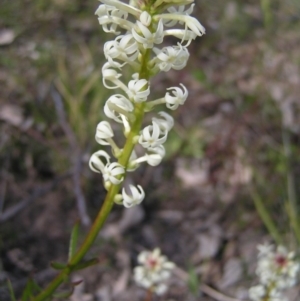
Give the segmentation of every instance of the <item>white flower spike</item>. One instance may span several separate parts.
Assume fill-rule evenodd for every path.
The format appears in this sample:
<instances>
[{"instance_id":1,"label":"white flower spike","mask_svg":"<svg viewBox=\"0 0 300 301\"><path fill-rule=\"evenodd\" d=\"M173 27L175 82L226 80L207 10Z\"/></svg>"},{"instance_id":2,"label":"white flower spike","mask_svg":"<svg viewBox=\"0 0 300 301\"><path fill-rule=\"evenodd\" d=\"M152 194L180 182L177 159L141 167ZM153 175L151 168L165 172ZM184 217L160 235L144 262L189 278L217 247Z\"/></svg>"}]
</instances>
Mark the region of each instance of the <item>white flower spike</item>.
<instances>
[{"instance_id":1,"label":"white flower spike","mask_svg":"<svg viewBox=\"0 0 300 301\"><path fill-rule=\"evenodd\" d=\"M151 101L149 101L151 77L161 71L166 72L172 69L181 70L186 66L189 56L187 47L197 36L201 36L206 31L203 27L195 18L190 16L194 7L193 0L159 0L151 1L151 8L145 0L132 0L128 1L114 0L99 0L102 2L96 11L99 22L105 32L113 33L117 36L104 44L104 54L107 61L102 68L102 78L103 84L107 89L118 90L115 94L109 97L104 106L104 112L107 117L118 123L122 124L125 141L123 148L119 148L115 142L115 135L109 122L103 121L98 124L95 137L96 141L103 146L110 145L112 149L112 156L118 160L112 163L110 156L103 150L96 151L90 158L89 165L92 171L103 174L104 187L108 190L114 185L120 185L124 179L127 172L134 171L141 163L145 162L152 166L160 164L165 154L165 149L163 145L174 123L173 117L163 111L159 112L157 117L152 117L152 124L141 129L144 115L158 105L165 105L167 109L174 110L185 103L188 96L188 91L184 85L168 88L164 96ZM154 289L156 293L163 293L167 288L166 284L160 281L168 277L169 273L167 266L162 265L164 257L160 255L160 251L157 249L140 257L141 264L142 258L148 254L156 263L147 273L143 267L136 268L136 278L142 277L142 286ZM112 197L114 202L128 208L141 203L145 197L145 193L142 187L130 185L126 191L123 187L121 195L117 190ZM182 41L176 45L158 48L165 36L172 36ZM130 81L125 84L122 80L122 76L127 74L126 70L122 70L129 65L134 70ZM138 143L145 149L144 153L137 157L134 146ZM181 28L173 28L177 24L181 25Z\"/></svg>"}]
</instances>

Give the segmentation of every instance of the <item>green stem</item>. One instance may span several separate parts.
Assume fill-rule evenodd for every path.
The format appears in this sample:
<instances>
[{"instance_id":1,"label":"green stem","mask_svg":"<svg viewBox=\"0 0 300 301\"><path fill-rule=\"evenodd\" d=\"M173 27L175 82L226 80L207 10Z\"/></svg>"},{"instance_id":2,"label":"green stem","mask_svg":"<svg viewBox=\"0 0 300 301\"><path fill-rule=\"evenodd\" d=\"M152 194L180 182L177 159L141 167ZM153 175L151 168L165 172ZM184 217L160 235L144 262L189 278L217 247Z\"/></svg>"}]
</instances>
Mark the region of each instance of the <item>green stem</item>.
<instances>
[{"instance_id":1,"label":"green stem","mask_svg":"<svg viewBox=\"0 0 300 301\"><path fill-rule=\"evenodd\" d=\"M42 301L52 296L55 291L68 277L76 266L80 263L94 242L99 232L107 218L113 206L115 196L119 192L121 184L117 185L112 185L109 189L103 204L93 224L84 241L78 250L70 260L68 266L61 271L48 285L41 293L32 299L32 301ZM144 115L144 111L145 103L136 103L134 113L136 117L126 141L122 154L118 161L121 165L126 167L136 142L135 138L139 133L141 128ZM150 76L147 66L150 59L151 50L147 49L142 57L141 66L139 77L148 80Z\"/></svg>"}]
</instances>

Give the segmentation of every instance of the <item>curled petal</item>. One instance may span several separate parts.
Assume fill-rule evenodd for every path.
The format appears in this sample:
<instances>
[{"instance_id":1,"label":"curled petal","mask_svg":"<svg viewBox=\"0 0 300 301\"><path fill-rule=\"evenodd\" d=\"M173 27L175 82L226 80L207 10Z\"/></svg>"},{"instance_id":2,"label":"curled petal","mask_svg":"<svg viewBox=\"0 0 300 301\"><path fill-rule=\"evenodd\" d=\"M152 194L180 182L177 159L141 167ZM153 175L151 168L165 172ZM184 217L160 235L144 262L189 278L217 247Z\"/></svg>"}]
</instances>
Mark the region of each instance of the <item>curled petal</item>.
<instances>
[{"instance_id":1,"label":"curled petal","mask_svg":"<svg viewBox=\"0 0 300 301\"><path fill-rule=\"evenodd\" d=\"M89 161L89 166L92 171L99 173L104 173L105 166L110 163L110 157L105 151L101 150L96 152L91 156L91 157ZM101 158L102 156L105 160L105 162L104 164Z\"/></svg>"},{"instance_id":2,"label":"curled petal","mask_svg":"<svg viewBox=\"0 0 300 301\"><path fill-rule=\"evenodd\" d=\"M176 45L178 46L172 46L166 47L161 50L154 48L154 52L156 53L156 64L159 69L166 72L170 70L170 69L179 70L183 69L186 65L189 58L189 53L186 47L185 47L180 44Z\"/></svg>"},{"instance_id":3,"label":"curled petal","mask_svg":"<svg viewBox=\"0 0 300 301\"><path fill-rule=\"evenodd\" d=\"M197 36L193 31L186 29L185 30L181 29L169 29L164 31L164 36L173 36L181 40L181 44L183 41L187 41L187 43L183 46L185 47L189 46L193 39L194 40L195 40Z\"/></svg>"},{"instance_id":4,"label":"curled petal","mask_svg":"<svg viewBox=\"0 0 300 301\"><path fill-rule=\"evenodd\" d=\"M139 143L145 148L154 148L160 145L166 141L167 137L167 132L166 128L162 129L161 129L160 125L155 121L157 120L152 120L152 125L150 125L146 127L142 130L141 136L139 138Z\"/></svg>"},{"instance_id":5,"label":"curled petal","mask_svg":"<svg viewBox=\"0 0 300 301\"><path fill-rule=\"evenodd\" d=\"M99 123L96 130L96 134L95 139L99 144L104 145L109 145L110 143L105 140L114 136L113 130L112 129L110 125L107 121L103 121Z\"/></svg>"},{"instance_id":6,"label":"curled petal","mask_svg":"<svg viewBox=\"0 0 300 301\"><path fill-rule=\"evenodd\" d=\"M160 145L154 148L148 148L148 151L146 155L147 163L152 166L156 166L160 164L162 160L165 155L165 148L162 146L164 145Z\"/></svg>"},{"instance_id":7,"label":"curled petal","mask_svg":"<svg viewBox=\"0 0 300 301\"><path fill-rule=\"evenodd\" d=\"M150 14L146 11L143 11L141 15L140 16L140 20L141 22L144 26L149 27L151 23L152 19Z\"/></svg>"},{"instance_id":8,"label":"curled petal","mask_svg":"<svg viewBox=\"0 0 300 301\"><path fill-rule=\"evenodd\" d=\"M103 65L102 69L103 83L106 88L111 89L115 89L119 87L118 85L113 86L109 86L106 82L106 81L110 81L113 82L117 79L123 75L119 73L118 73L109 62L108 62Z\"/></svg>"},{"instance_id":9,"label":"curled petal","mask_svg":"<svg viewBox=\"0 0 300 301\"><path fill-rule=\"evenodd\" d=\"M190 15L193 11L193 7L194 9L195 4L192 4L189 8L185 10L185 5L181 5L177 7L177 10L174 6L170 7L167 9L170 14L185 15ZM178 23L180 24L184 23L182 21L174 20L166 20L163 24L169 27L172 27Z\"/></svg>"},{"instance_id":10,"label":"curled petal","mask_svg":"<svg viewBox=\"0 0 300 301\"><path fill-rule=\"evenodd\" d=\"M152 120L156 122L159 126L161 130L167 131L167 132L171 130L174 125L174 120L172 116L167 113L163 111L162 111L158 113L158 115L163 118L152 118Z\"/></svg>"},{"instance_id":11,"label":"curled petal","mask_svg":"<svg viewBox=\"0 0 300 301\"><path fill-rule=\"evenodd\" d=\"M136 28L132 28L132 34L135 39L138 43L143 44L143 47L147 49L153 48L154 44L161 44L163 40L163 22L159 20L158 25L156 30L153 34L142 22L136 20Z\"/></svg>"},{"instance_id":12,"label":"curled petal","mask_svg":"<svg viewBox=\"0 0 300 301\"><path fill-rule=\"evenodd\" d=\"M186 28L188 28L192 31L198 36L203 36L201 35L205 34L205 29L197 19L193 17L186 15L176 14L172 14L168 13L170 14L164 14L156 15L154 18L157 20L166 20L177 21L185 24Z\"/></svg>"},{"instance_id":13,"label":"curled petal","mask_svg":"<svg viewBox=\"0 0 300 301\"><path fill-rule=\"evenodd\" d=\"M110 6L112 6L112 5L116 8L117 8L122 11L127 12L137 17L141 14L141 11L133 6L122 2L117 0L102 0L100 1Z\"/></svg>"},{"instance_id":14,"label":"curled petal","mask_svg":"<svg viewBox=\"0 0 300 301\"><path fill-rule=\"evenodd\" d=\"M123 66L127 63L129 63L135 65L139 65L135 62L139 54L138 44L137 43L131 34L125 34L127 35L122 35L117 37L115 40L107 42L104 45L104 52L106 59L110 62L111 66L119 68ZM123 63L116 62L116 60L121 61L125 62Z\"/></svg>"},{"instance_id":15,"label":"curled petal","mask_svg":"<svg viewBox=\"0 0 300 301\"><path fill-rule=\"evenodd\" d=\"M150 89L148 81L144 79L138 79L134 80L131 80L128 84L128 94L129 98L133 99L134 102L138 102L137 103L146 101L150 93Z\"/></svg>"},{"instance_id":16,"label":"curled petal","mask_svg":"<svg viewBox=\"0 0 300 301\"><path fill-rule=\"evenodd\" d=\"M188 91L184 85L182 84L180 84L182 88L181 90L179 87L173 87L166 89L169 91L171 91L171 93L167 92L165 96L166 105L169 109L173 110L177 109L179 105L183 105L185 102L188 96Z\"/></svg>"},{"instance_id":17,"label":"curled petal","mask_svg":"<svg viewBox=\"0 0 300 301\"><path fill-rule=\"evenodd\" d=\"M108 181L115 185L119 184L123 181L124 177L123 174L124 176L125 171L123 166L116 162L112 162L114 163L108 164L104 167L103 173L103 177L105 182Z\"/></svg>"},{"instance_id":18,"label":"curled petal","mask_svg":"<svg viewBox=\"0 0 300 301\"><path fill-rule=\"evenodd\" d=\"M145 196L145 193L143 189L140 185L136 185L138 186L136 187L132 185L129 185L130 194L127 194L124 188L122 190L123 201L123 205L127 208L140 204L143 200Z\"/></svg>"},{"instance_id":19,"label":"curled petal","mask_svg":"<svg viewBox=\"0 0 300 301\"><path fill-rule=\"evenodd\" d=\"M128 115L128 113L132 112L134 108L133 105L127 98L120 94L115 94L117 95L112 95L106 102L106 103L104 107L104 112L106 116L113 119L117 122L121 123L123 122L121 114L122 115Z\"/></svg>"},{"instance_id":20,"label":"curled petal","mask_svg":"<svg viewBox=\"0 0 300 301\"><path fill-rule=\"evenodd\" d=\"M98 17L98 20L104 31L118 35L120 34L119 28L125 29L126 31L130 31L134 24L127 20L129 14L133 14L137 19L141 12L141 11L137 9L130 5L121 2L117 0L104 0L100 2L104 3L99 6L95 13Z\"/></svg>"},{"instance_id":21,"label":"curled petal","mask_svg":"<svg viewBox=\"0 0 300 301\"><path fill-rule=\"evenodd\" d=\"M158 146L153 148L149 148L147 149L147 153L143 156L139 158L132 161L131 164L134 166L139 164L143 162L147 162L148 164L152 166L156 166L160 164L162 160L165 155L165 149L162 144Z\"/></svg>"}]
</instances>

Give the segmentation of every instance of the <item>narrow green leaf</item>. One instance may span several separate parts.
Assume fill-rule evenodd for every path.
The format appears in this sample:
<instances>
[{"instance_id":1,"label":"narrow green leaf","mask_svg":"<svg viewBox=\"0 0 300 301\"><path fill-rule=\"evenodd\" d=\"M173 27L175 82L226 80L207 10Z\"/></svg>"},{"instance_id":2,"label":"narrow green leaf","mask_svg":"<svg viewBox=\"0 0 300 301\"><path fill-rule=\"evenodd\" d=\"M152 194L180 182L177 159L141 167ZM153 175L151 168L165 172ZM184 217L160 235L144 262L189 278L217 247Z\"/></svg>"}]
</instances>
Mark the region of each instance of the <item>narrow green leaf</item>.
<instances>
[{"instance_id":1,"label":"narrow green leaf","mask_svg":"<svg viewBox=\"0 0 300 301\"><path fill-rule=\"evenodd\" d=\"M59 299L64 299L70 297L73 293L74 289L73 288L69 291L64 291L56 293L53 294L53 297Z\"/></svg>"},{"instance_id":2,"label":"narrow green leaf","mask_svg":"<svg viewBox=\"0 0 300 301\"><path fill-rule=\"evenodd\" d=\"M79 228L79 221L78 223L77 221L72 230L70 241L69 248L68 260L70 261L73 256L74 255L76 251L78 238Z\"/></svg>"},{"instance_id":3,"label":"narrow green leaf","mask_svg":"<svg viewBox=\"0 0 300 301\"><path fill-rule=\"evenodd\" d=\"M50 265L51 267L57 270L61 270L67 267L67 264L58 262L51 262Z\"/></svg>"},{"instance_id":4,"label":"narrow green leaf","mask_svg":"<svg viewBox=\"0 0 300 301\"><path fill-rule=\"evenodd\" d=\"M27 282L26 286L22 294L21 300L24 301L30 301L33 296L37 293L41 291L41 289L35 281L31 278L29 278Z\"/></svg>"},{"instance_id":5,"label":"narrow green leaf","mask_svg":"<svg viewBox=\"0 0 300 301\"><path fill-rule=\"evenodd\" d=\"M10 279L7 279L7 284L11 300L12 301L16 301L16 299L13 289Z\"/></svg>"},{"instance_id":6,"label":"narrow green leaf","mask_svg":"<svg viewBox=\"0 0 300 301\"><path fill-rule=\"evenodd\" d=\"M188 286L191 292L196 296L198 293L200 285L199 280L199 279L194 268L192 267L190 267L188 271L188 276L189 274L188 281Z\"/></svg>"},{"instance_id":7,"label":"narrow green leaf","mask_svg":"<svg viewBox=\"0 0 300 301\"><path fill-rule=\"evenodd\" d=\"M86 261L82 261L71 270L76 271L84 269L90 266L98 264L99 260L96 258L91 259Z\"/></svg>"}]
</instances>

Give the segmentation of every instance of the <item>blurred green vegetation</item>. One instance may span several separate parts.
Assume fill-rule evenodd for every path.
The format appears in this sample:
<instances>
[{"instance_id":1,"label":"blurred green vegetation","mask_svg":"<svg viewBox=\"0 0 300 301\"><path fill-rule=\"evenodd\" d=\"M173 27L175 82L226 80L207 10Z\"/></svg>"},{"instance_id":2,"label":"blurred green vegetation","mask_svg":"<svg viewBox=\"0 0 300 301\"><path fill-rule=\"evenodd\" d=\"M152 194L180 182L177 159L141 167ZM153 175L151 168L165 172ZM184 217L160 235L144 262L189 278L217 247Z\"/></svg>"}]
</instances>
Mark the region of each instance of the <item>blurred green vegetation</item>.
<instances>
[{"instance_id":1,"label":"blurred green vegetation","mask_svg":"<svg viewBox=\"0 0 300 301\"><path fill-rule=\"evenodd\" d=\"M176 125L166 144L167 155L165 164L174 163L179 156L187 159L208 160L211 164L209 181L216 187L222 187L224 194L229 188L228 179L235 171L225 169L238 158L245 166L250 168L253 176L249 182L239 184L236 199L242 199L244 210L254 209L252 195L259 195L260 202L284 240L290 239L290 233L294 232L299 239L300 202L299 193L300 170L299 135L299 86L300 0L225 1L221 0L211 1L197 1L195 13L207 30L207 34L191 45L191 62L183 74L187 79L191 91L187 104L175 113ZM18 183L25 181L46 180L64 172L70 168L70 148L68 140L60 125L51 94L52 88L61 95L68 122L83 153L83 159L86 164L91 151L98 147L94 141L94 135L97 124L103 117L103 104L111 92L103 88L101 77L101 67L104 60L102 47L108 36L103 34L94 14L98 1L36 0L2 0L0 12L0 29L12 30L14 38L11 43L0 45L0 81L1 89L0 102L1 108L12 105L21 109L22 122L15 127L9 120L1 120L0 165ZM87 195L98 198L99 178L94 186L87 166L82 173L90 180L85 186ZM190 274L190 284L192 292L198 283L191 269ZM175 76L161 81L174 86L179 81ZM283 134L286 130L289 136L288 145L284 145ZM288 125L288 110L296 115ZM20 197L17 193L12 199L13 204ZM220 192L216 190L216 199Z\"/></svg>"}]
</instances>

